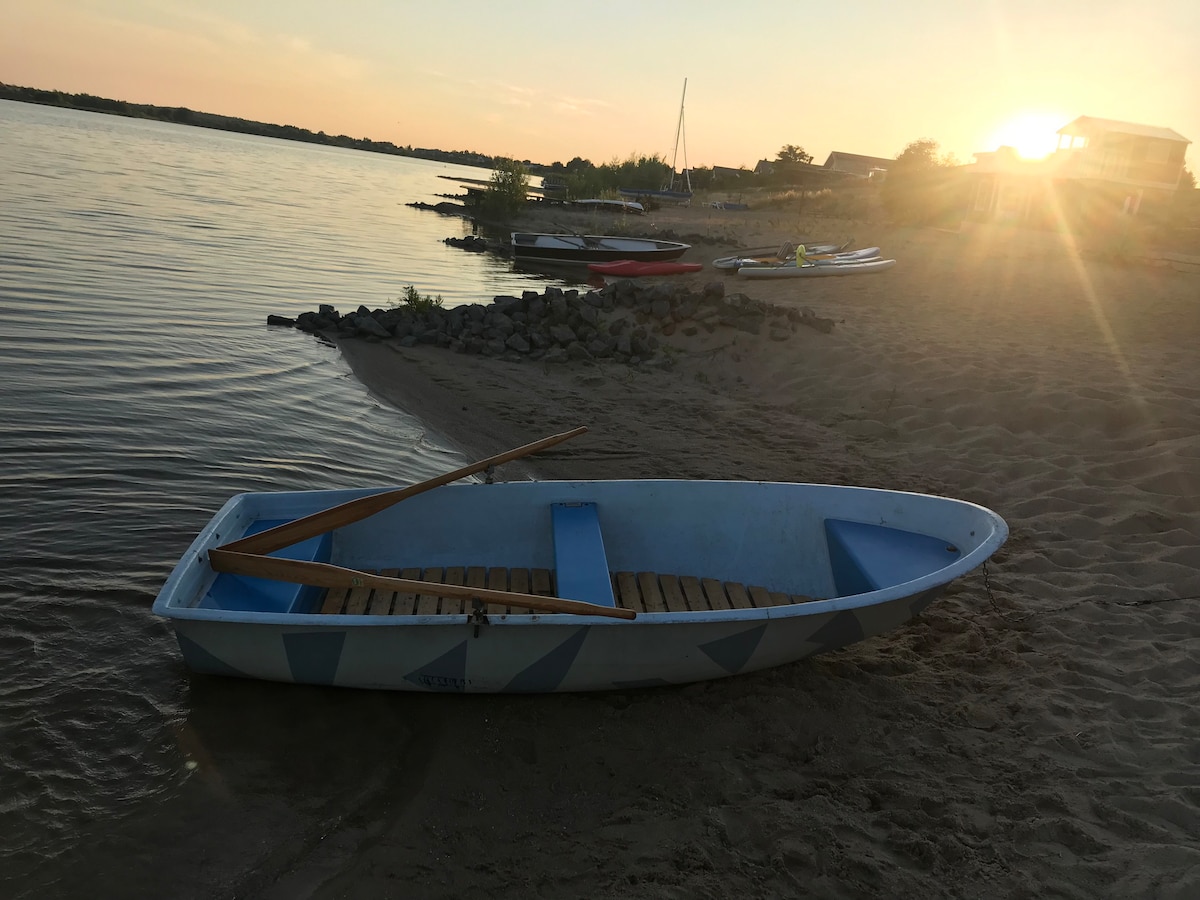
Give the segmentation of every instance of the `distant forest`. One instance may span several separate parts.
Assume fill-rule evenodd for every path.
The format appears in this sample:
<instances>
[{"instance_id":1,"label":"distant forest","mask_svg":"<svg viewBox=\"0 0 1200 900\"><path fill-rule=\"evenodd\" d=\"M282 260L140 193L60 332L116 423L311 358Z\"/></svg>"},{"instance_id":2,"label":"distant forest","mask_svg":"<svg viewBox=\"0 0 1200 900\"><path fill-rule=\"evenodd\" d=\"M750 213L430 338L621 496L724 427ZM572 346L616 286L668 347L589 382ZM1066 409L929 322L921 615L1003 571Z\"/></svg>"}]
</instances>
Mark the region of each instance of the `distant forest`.
<instances>
[{"instance_id":1,"label":"distant forest","mask_svg":"<svg viewBox=\"0 0 1200 900\"><path fill-rule=\"evenodd\" d=\"M0 99L61 107L137 118L152 119L179 124L352 149L394 155L412 157L493 169L496 159L487 155L470 151L451 151L395 145L391 142L352 138L346 135L329 135L322 131L314 132L294 126L257 122L244 119L201 112L182 107L166 107L108 99L85 94L70 94L59 91L43 90L0 83ZM527 161L523 161L530 170L543 168Z\"/></svg>"}]
</instances>

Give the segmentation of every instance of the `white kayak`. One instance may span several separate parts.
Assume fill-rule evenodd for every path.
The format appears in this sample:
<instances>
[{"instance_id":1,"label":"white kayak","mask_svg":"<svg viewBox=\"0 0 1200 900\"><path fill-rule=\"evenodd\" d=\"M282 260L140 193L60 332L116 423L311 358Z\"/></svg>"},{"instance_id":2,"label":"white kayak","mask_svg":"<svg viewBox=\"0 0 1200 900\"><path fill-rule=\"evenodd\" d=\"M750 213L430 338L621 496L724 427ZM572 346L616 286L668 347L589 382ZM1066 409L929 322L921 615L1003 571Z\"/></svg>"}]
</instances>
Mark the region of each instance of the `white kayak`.
<instances>
[{"instance_id":1,"label":"white kayak","mask_svg":"<svg viewBox=\"0 0 1200 900\"><path fill-rule=\"evenodd\" d=\"M795 262L795 253L790 256L783 256L767 254L749 254L742 256L726 257L714 261L713 266L720 269L737 269L755 267L767 267L791 264ZM820 252L805 249L804 258L806 262L849 262L867 259L878 259L882 253L879 247L869 247L850 251Z\"/></svg>"},{"instance_id":2,"label":"white kayak","mask_svg":"<svg viewBox=\"0 0 1200 900\"><path fill-rule=\"evenodd\" d=\"M808 244L796 244L789 241L778 247L762 247L742 250L735 255L715 259L712 264L716 269L734 270L755 260L760 260L768 264L775 264L794 258L798 246L803 246L808 257L838 255L846 252L855 253L860 251L846 251L851 241L839 244L828 242Z\"/></svg>"},{"instance_id":3,"label":"white kayak","mask_svg":"<svg viewBox=\"0 0 1200 900\"><path fill-rule=\"evenodd\" d=\"M794 263L771 266L755 266L738 268L738 275L751 278L782 278L834 276L880 272L892 267L897 260L875 258L834 263L822 262L813 262L798 266Z\"/></svg>"}]
</instances>

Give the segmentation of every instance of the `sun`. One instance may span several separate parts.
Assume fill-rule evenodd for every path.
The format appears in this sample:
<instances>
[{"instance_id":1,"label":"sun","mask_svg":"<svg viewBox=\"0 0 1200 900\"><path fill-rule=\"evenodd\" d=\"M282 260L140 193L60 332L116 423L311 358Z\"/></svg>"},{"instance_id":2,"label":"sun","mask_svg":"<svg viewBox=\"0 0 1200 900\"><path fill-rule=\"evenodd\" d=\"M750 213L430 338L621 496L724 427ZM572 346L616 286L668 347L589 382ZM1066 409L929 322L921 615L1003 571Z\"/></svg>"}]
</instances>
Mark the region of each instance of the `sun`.
<instances>
[{"instance_id":1,"label":"sun","mask_svg":"<svg viewBox=\"0 0 1200 900\"><path fill-rule=\"evenodd\" d=\"M990 145L995 147L1006 146L1014 148L1020 156L1029 159L1035 159L1047 156L1056 149L1058 139L1057 130L1066 125L1070 118L1057 113L1045 112L1022 112L1009 120L993 133Z\"/></svg>"}]
</instances>

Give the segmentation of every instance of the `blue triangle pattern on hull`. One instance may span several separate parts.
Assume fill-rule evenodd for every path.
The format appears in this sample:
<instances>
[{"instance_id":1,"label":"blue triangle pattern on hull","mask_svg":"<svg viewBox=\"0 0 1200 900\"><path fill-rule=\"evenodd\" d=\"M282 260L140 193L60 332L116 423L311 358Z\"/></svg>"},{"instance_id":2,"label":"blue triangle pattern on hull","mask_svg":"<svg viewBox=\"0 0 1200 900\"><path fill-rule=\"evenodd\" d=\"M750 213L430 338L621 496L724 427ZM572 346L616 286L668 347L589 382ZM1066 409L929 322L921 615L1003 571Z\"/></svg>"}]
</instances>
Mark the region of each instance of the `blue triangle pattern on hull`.
<instances>
[{"instance_id":1,"label":"blue triangle pattern on hull","mask_svg":"<svg viewBox=\"0 0 1200 900\"><path fill-rule=\"evenodd\" d=\"M832 619L819 628L809 637L809 641L820 645L816 653L827 652L841 648L861 640L865 637L865 632L855 612L851 610L844 610L835 614Z\"/></svg>"},{"instance_id":2,"label":"blue triangle pattern on hull","mask_svg":"<svg viewBox=\"0 0 1200 900\"><path fill-rule=\"evenodd\" d=\"M293 680L298 683L325 685L333 685L345 640L345 632L320 631L322 632L282 634L282 640Z\"/></svg>"},{"instance_id":3,"label":"blue triangle pattern on hull","mask_svg":"<svg viewBox=\"0 0 1200 900\"><path fill-rule=\"evenodd\" d=\"M247 677L245 673L230 665L217 657L195 641L182 634L177 633L176 637L185 663L192 670L200 673L238 677Z\"/></svg>"},{"instance_id":4,"label":"blue triangle pattern on hull","mask_svg":"<svg viewBox=\"0 0 1200 900\"><path fill-rule=\"evenodd\" d=\"M572 636L535 662L514 676L505 688L506 692L548 692L557 690L573 664L586 638L590 626L583 626Z\"/></svg>"},{"instance_id":5,"label":"blue triangle pattern on hull","mask_svg":"<svg viewBox=\"0 0 1200 900\"><path fill-rule=\"evenodd\" d=\"M464 692L466 688L467 641L464 640L453 648L424 666L407 674L405 680L425 690L452 692Z\"/></svg>"},{"instance_id":6,"label":"blue triangle pattern on hull","mask_svg":"<svg viewBox=\"0 0 1200 900\"><path fill-rule=\"evenodd\" d=\"M745 631L700 645L700 649L730 674L736 674L741 671L755 651L767 627L764 623Z\"/></svg>"}]
</instances>

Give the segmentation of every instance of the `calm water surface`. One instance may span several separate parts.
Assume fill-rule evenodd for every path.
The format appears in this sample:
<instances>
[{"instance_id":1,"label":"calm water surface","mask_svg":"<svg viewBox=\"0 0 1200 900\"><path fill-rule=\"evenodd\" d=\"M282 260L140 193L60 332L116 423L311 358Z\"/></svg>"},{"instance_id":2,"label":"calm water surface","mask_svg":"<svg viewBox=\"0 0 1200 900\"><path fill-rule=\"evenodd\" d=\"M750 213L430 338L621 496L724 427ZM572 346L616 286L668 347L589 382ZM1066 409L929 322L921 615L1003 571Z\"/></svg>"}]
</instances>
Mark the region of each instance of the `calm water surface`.
<instances>
[{"instance_id":1,"label":"calm water surface","mask_svg":"<svg viewBox=\"0 0 1200 900\"><path fill-rule=\"evenodd\" d=\"M0 101L0 653L0 896L204 896L231 883L219 872L279 872L362 797L386 791L387 769L367 763L402 754L434 707L418 698L191 678L182 667L171 630L149 612L154 595L193 535L228 496L239 491L406 483L462 464L462 459L415 419L378 403L352 378L335 350L304 334L265 326L267 314L294 315L320 304L387 306L409 283L454 305L540 286L505 261L444 246L442 239L469 231L465 222L404 206L460 190L439 175L480 177L477 169Z\"/></svg>"}]
</instances>

